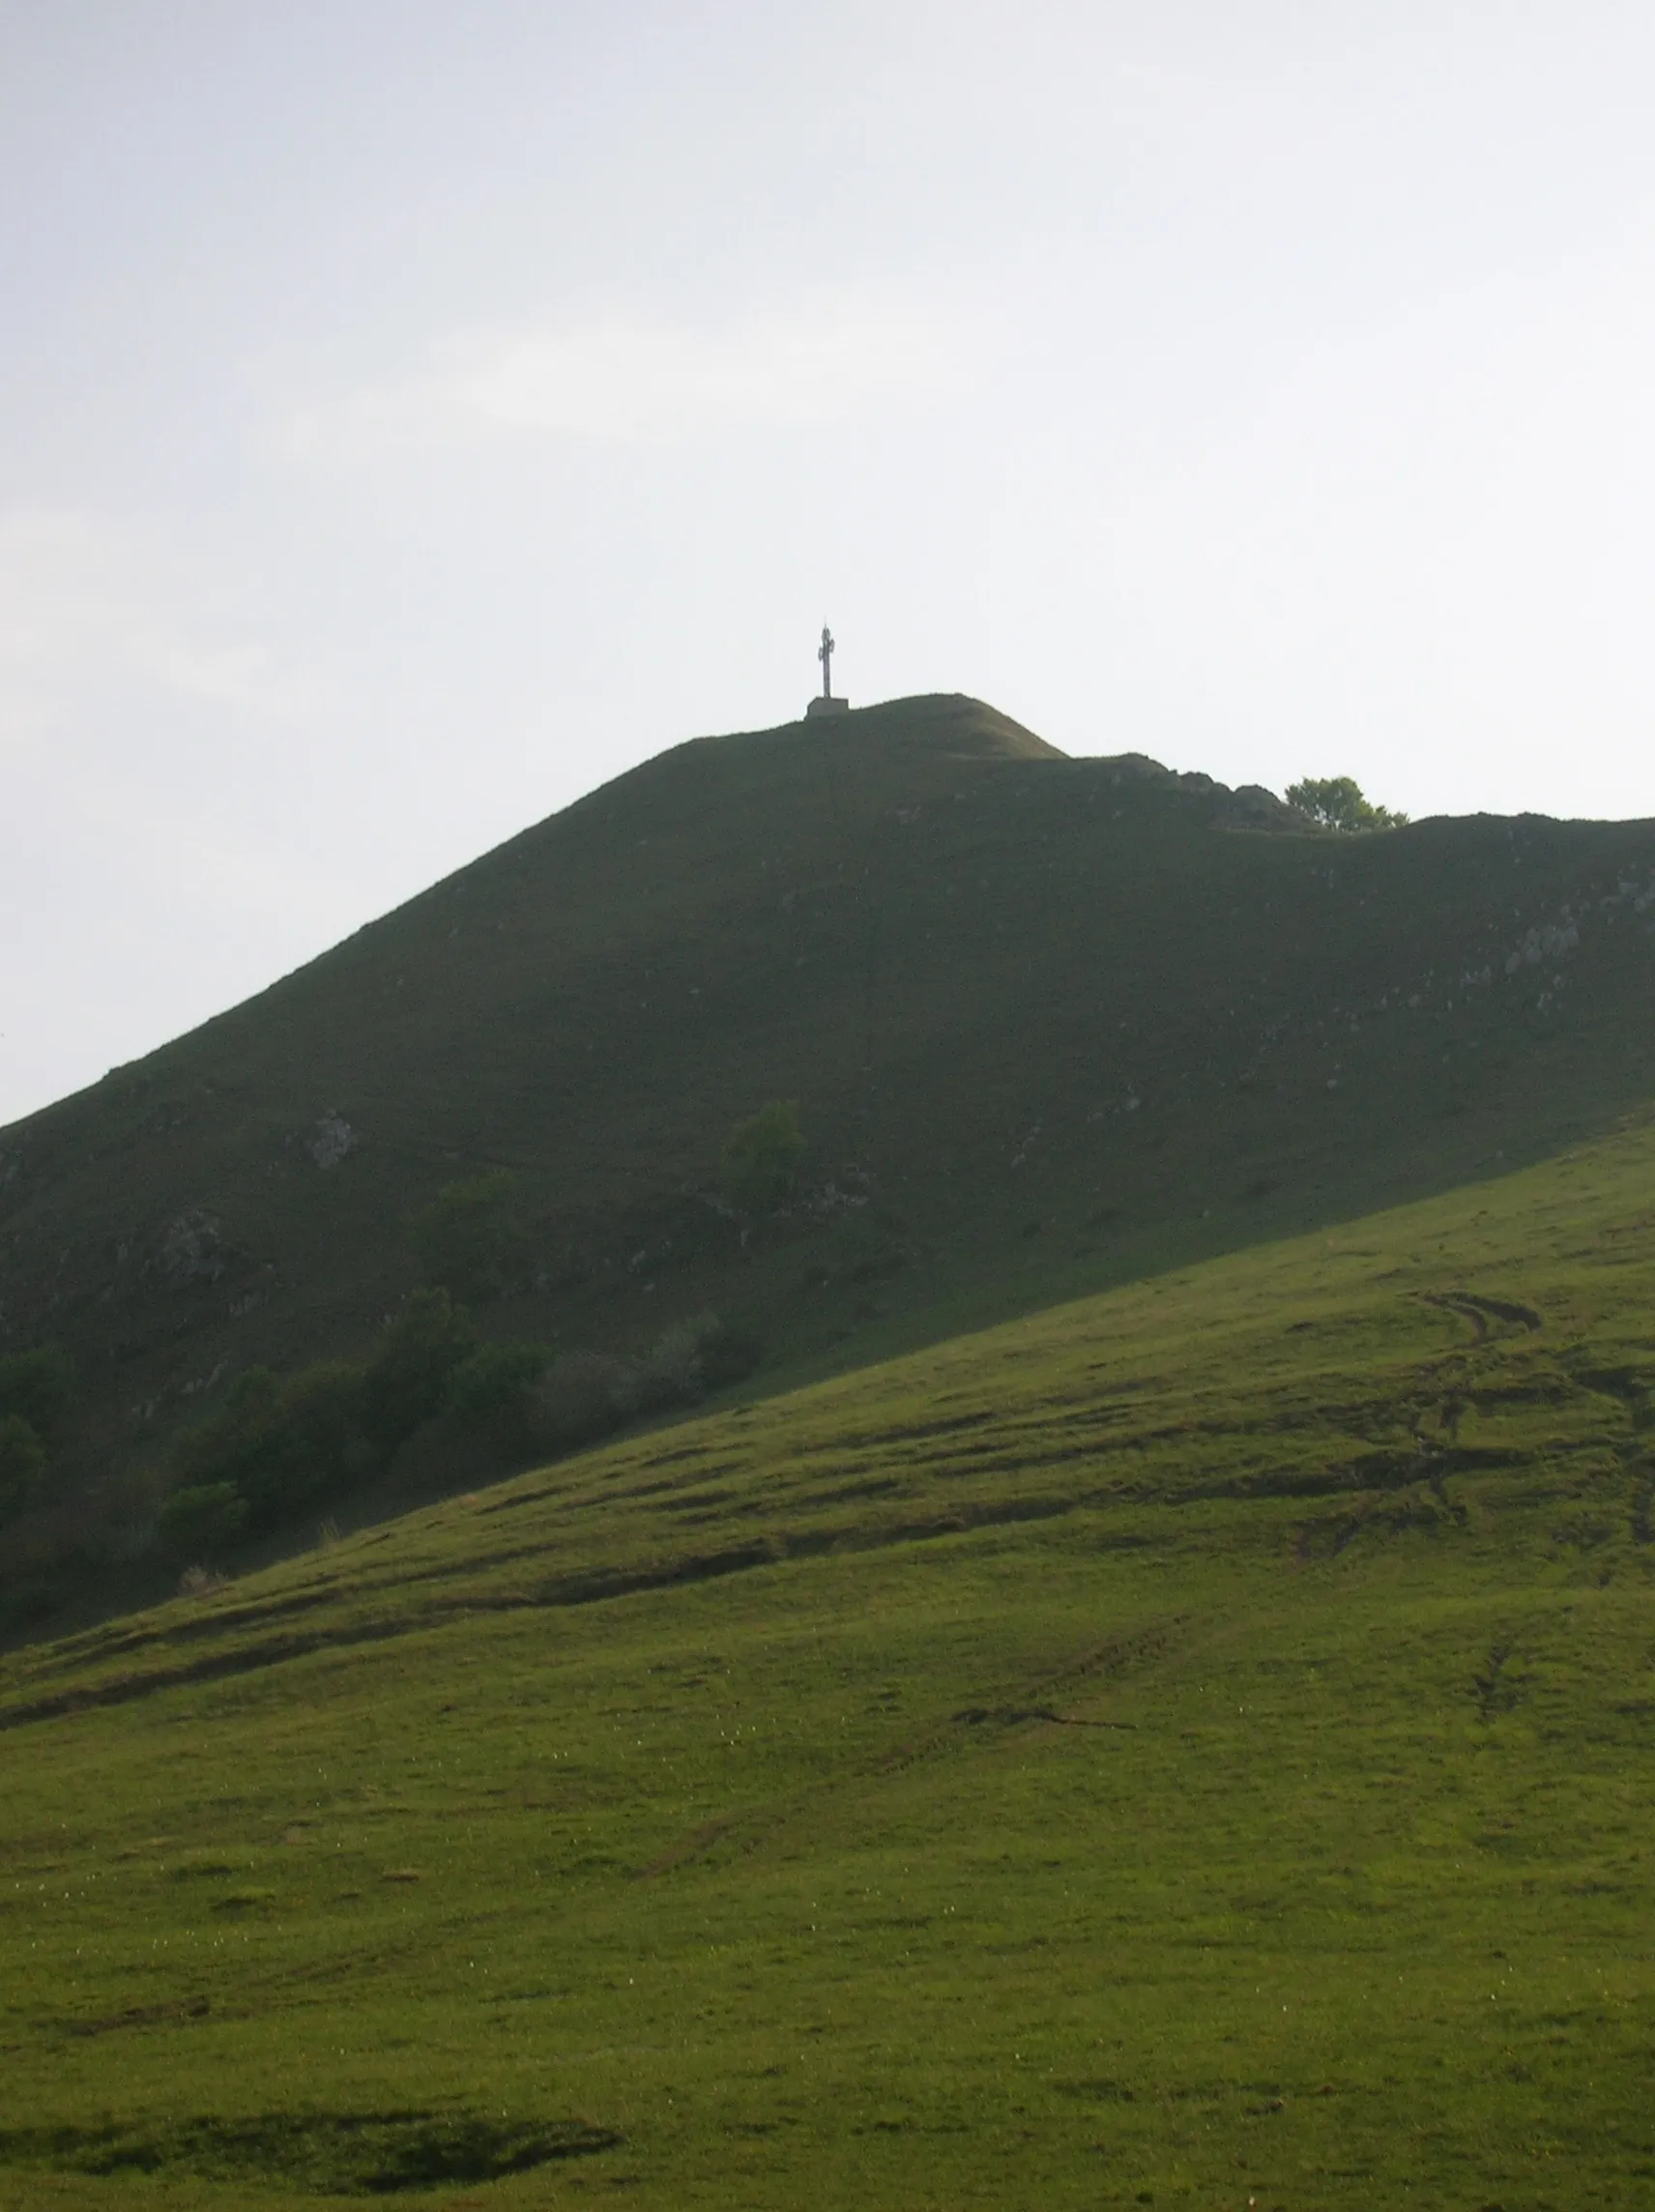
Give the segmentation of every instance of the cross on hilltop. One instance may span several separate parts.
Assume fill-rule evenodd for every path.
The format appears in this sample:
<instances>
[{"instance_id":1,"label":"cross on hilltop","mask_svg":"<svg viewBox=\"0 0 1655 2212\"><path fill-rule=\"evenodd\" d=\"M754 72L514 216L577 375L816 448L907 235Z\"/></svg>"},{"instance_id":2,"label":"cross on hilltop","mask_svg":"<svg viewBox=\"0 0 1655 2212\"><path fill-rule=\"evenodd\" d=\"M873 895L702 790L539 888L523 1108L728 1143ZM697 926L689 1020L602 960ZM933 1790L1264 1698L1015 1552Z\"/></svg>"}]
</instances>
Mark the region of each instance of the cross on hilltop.
<instances>
[{"instance_id":1,"label":"cross on hilltop","mask_svg":"<svg viewBox=\"0 0 1655 2212\"><path fill-rule=\"evenodd\" d=\"M810 701L806 711L808 717L849 712L849 699L833 696L831 689L831 657L836 646L828 626L824 624L817 655L823 669L823 689L821 694Z\"/></svg>"}]
</instances>

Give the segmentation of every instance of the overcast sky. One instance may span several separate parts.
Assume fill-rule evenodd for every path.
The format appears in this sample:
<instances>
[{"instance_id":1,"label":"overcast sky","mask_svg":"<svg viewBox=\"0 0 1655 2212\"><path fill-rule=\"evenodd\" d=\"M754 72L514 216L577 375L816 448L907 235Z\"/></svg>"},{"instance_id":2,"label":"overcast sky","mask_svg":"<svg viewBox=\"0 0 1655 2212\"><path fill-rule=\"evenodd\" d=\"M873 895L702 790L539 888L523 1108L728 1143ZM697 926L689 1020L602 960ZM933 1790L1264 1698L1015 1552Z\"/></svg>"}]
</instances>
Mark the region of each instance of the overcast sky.
<instances>
[{"instance_id":1,"label":"overcast sky","mask_svg":"<svg viewBox=\"0 0 1655 2212\"><path fill-rule=\"evenodd\" d=\"M1174 0L0 0L0 1123L229 1004L505 836L682 738L790 719L814 687L820 624L838 635L837 686L858 703L931 689L976 693L1072 752L1140 750L1233 783L1350 771L1375 798L1411 810L1655 815L1655 11L1639 2Z\"/></svg>"}]
</instances>

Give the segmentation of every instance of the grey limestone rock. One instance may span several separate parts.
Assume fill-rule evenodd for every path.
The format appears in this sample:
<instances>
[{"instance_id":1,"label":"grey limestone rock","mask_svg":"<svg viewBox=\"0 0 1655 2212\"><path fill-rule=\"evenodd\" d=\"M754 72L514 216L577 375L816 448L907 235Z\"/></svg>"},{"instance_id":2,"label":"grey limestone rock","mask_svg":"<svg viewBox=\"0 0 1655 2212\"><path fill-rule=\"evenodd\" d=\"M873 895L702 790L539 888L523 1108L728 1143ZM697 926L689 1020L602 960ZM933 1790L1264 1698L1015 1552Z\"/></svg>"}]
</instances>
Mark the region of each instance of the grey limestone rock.
<instances>
[{"instance_id":1,"label":"grey limestone rock","mask_svg":"<svg viewBox=\"0 0 1655 2212\"><path fill-rule=\"evenodd\" d=\"M201 1208L192 1208L175 1218L165 1233L159 1257L160 1269L167 1281L179 1287L200 1282L215 1282L224 1273L225 1262L218 1219Z\"/></svg>"},{"instance_id":2,"label":"grey limestone rock","mask_svg":"<svg viewBox=\"0 0 1655 2212\"><path fill-rule=\"evenodd\" d=\"M325 1171L334 1168L359 1146L360 1139L347 1121L330 1107L319 1120L305 1147L318 1169Z\"/></svg>"}]
</instances>

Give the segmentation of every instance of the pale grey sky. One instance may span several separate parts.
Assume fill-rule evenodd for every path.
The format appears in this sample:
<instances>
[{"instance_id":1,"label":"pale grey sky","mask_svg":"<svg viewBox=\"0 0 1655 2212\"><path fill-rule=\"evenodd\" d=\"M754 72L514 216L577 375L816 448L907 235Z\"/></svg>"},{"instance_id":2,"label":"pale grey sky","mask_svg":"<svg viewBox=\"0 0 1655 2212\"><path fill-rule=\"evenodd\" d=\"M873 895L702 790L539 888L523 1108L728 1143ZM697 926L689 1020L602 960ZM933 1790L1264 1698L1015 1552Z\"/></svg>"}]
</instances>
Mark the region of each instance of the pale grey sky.
<instances>
[{"instance_id":1,"label":"pale grey sky","mask_svg":"<svg viewBox=\"0 0 1655 2212\"><path fill-rule=\"evenodd\" d=\"M858 702L936 688L978 693L1071 751L1136 749L1239 783L1342 771L1408 810L1655 815L1655 14L1646 5L1004 0L0 0L0 1123L89 1080L247 993L497 840L682 737L787 719L811 692L822 620L838 635L838 685Z\"/></svg>"}]
</instances>

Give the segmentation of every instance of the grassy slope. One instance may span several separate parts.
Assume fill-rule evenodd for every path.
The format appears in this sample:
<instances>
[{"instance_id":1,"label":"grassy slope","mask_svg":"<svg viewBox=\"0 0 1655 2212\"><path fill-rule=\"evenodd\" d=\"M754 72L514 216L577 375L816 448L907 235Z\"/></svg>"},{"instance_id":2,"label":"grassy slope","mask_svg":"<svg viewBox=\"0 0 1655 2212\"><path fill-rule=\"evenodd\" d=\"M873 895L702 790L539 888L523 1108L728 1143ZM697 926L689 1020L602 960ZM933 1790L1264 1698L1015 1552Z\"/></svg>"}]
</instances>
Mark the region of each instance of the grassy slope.
<instances>
[{"instance_id":1,"label":"grassy slope","mask_svg":"<svg viewBox=\"0 0 1655 2212\"><path fill-rule=\"evenodd\" d=\"M1482 1187L1099 1296L914 1357L524 1476L235 1586L4 1663L2 2204L73 2208L280 2203L284 2182L449 2162L445 2205L575 2204L619 2188L638 2206L1628 2206L1652 2193L1651 1551L1655 1135L1642 1127ZM524 2126L573 2124L572 2155L492 2184L456 2179Z\"/></svg>"},{"instance_id":2,"label":"grassy slope","mask_svg":"<svg viewBox=\"0 0 1655 2212\"><path fill-rule=\"evenodd\" d=\"M1649 1092L1655 1050L1646 1020L1655 841L1649 826L1447 821L1350 843L1251 827L1223 791L1114 761L1066 761L985 706L937 698L678 748L512 841L237 1010L0 1137L0 1350L56 1335L78 1355L89 1390L79 1477L155 1451L247 1362L355 1353L412 1279L402 1223L444 1181L488 1162L522 1171L538 1288L492 1316L502 1331L626 1350L706 1307L761 1324L773 1354L765 1386L832 1372L1016 1312L1493 1173L1601 1127ZM774 1094L803 1099L814 1186L866 1202L802 1217L747 1246L699 1199L732 1121ZM361 1146L329 1172L305 1149L328 1108L346 1116ZM1546 952L1530 937L1569 910L1580 941Z\"/></svg>"}]
</instances>

